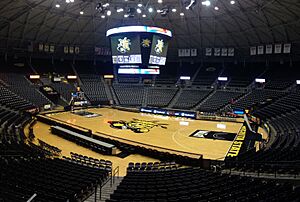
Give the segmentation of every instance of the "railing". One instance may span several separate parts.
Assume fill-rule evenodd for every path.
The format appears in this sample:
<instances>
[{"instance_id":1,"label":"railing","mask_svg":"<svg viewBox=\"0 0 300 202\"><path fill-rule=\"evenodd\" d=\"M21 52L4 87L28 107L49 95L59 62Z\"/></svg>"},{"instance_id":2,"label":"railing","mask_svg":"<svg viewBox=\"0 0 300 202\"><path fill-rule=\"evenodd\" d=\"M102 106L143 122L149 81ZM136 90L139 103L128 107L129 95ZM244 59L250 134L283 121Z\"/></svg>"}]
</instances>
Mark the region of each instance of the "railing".
<instances>
[{"instance_id":1,"label":"railing","mask_svg":"<svg viewBox=\"0 0 300 202\"><path fill-rule=\"evenodd\" d=\"M300 161L289 161L267 162L255 162L257 161L249 162L239 162L234 161L230 162L226 162L224 168L223 166L223 170L227 170L230 174L236 174L246 176L259 177L280 178L285 178L289 179L291 178L298 179L300 178L300 174L299 170L300 166ZM236 167L240 167L240 170L235 170Z\"/></svg>"},{"instance_id":2,"label":"railing","mask_svg":"<svg viewBox=\"0 0 300 202\"><path fill-rule=\"evenodd\" d=\"M116 174L119 179L119 166L116 167L116 168L111 171L113 172L111 172L109 177L102 183L100 185L100 189L99 198L101 201L102 195L102 189L109 181L110 183L110 187L112 187L112 186L115 182L115 180ZM97 199L96 195L98 186L96 186L95 189L95 202L97 201Z\"/></svg>"},{"instance_id":3,"label":"railing","mask_svg":"<svg viewBox=\"0 0 300 202\"><path fill-rule=\"evenodd\" d=\"M31 202L33 199L34 201L34 199L37 195L35 192L27 201L27 202Z\"/></svg>"}]
</instances>

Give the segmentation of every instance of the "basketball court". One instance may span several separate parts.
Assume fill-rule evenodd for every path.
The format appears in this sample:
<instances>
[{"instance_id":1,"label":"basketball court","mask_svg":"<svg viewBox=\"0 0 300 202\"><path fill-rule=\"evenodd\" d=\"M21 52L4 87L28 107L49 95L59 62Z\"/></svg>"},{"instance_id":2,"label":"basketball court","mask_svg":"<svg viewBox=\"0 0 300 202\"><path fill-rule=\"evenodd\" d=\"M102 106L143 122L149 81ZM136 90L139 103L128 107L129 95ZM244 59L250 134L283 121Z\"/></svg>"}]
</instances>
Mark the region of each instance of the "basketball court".
<instances>
[{"instance_id":1,"label":"basketball court","mask_svg":"<svg viewBox=\"0 0 300 202\"><path fill-rule=\"evenodd\" d=\"M75 127L80 127L90 129L96 135L112 138L126 143L130 142L142 146L151 147L177 152L185 152L192 155L203 155L203 159L223 160L231 145L235 134L237 134L243 123L231 122L209 121L164 116L142 113L138 113L109 108L91 108L73 112L66 112L52 113L44 115L51 119L61 122L67 123Z\"/></svg>"}]
</instances>

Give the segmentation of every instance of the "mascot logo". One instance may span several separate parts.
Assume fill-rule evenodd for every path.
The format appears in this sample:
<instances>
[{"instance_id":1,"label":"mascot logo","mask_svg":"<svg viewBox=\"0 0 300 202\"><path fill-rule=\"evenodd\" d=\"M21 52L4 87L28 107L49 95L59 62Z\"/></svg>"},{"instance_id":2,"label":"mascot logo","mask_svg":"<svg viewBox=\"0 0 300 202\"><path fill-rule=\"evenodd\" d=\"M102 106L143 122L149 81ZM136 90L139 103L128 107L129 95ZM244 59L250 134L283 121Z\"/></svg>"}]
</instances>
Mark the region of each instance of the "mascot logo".
<instances>
[{"instance_id":1,"label":"mascot logo","mask_svg":"<svg viewBox=\"0 0 300 202\"><path fill-rule=\"evenodd\" d=\"M142 44L141 42L142 46L142 47L146 48L150 47L151 41L148 39L142 39Z\"/></svg>"},{"instance_id":2,"label":"mascot logo","mask_svg":"<svg viewBox=\"0 0 300 202\"><path fill-rule=\"evenodd\" d=\"M126 37L122 38L124 39L118 39L119 43L117 47L117 49L119 52L124 54L125 53L129 52L130 50L131 43L130 39L129 39Z\"/></svg>"},{"instance_id":3,"label":"mascot logo","mask_svg":"<svg viewBox=\"0 0 300 202\"><path fill-rule=\"evenodd\" d=\"M112 128L121 129L129 129L136 133L146 133L150 131L150 129L154 128L155 127L160 127L166 129L168 128L165 126L169 124L166 124L158 123L158 121L148 121L136 119L131 120L133 121L122 121L124 120L116 121L110 121L108 122Z\"/></svg>"},{"instance_id":4,"label":"mascot logo","mask_svg":"<svg viewBox=\"0 0 300 202\"><path fill-rule=\"evenodd\" d=\"M163 51L164 45L164 41L162 40L157 40L157 45L156 43L155 50L156 54L160 55Z\"/></svg>"}]
</instances>

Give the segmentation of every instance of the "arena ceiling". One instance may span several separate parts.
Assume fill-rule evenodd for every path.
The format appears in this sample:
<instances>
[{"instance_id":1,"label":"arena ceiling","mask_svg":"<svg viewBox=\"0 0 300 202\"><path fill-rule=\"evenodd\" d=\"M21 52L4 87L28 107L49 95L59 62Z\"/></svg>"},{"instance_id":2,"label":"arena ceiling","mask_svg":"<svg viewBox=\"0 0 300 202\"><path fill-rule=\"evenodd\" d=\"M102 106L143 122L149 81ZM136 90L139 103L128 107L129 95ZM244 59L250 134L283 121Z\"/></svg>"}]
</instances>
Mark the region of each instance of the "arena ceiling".
<instances>
[{"instance_id":1,"label":"arena ceiling","mask_svg":"<svg viewBox=\"0 0 300 202\"><path fill-rule=\"evenodd\" d=\"M105 32L110 28L125 25L148 25L162 27L172 30L174 36L170 44L170 49L185 48L226 47L231 47L248 50L250 46L290 42L297 45L300 41L300 0L210 0L208 6L206 1L197 0L187 11L186 7L195 0L93 0L0 0L0 49L24 49L29 42L40 43L50 43L59 46L71 44L80 46L83 51L93 50L93 46L109 47L109 43L105 36ZM164 9L169 9L164 17L160 11ZM142 13L136 13L138 8ZM134 15L132 18L125 15ZM75 1L69 3L65 1ZM150 7L153 11L149 12Z\"/></svg>"}]
</instances>

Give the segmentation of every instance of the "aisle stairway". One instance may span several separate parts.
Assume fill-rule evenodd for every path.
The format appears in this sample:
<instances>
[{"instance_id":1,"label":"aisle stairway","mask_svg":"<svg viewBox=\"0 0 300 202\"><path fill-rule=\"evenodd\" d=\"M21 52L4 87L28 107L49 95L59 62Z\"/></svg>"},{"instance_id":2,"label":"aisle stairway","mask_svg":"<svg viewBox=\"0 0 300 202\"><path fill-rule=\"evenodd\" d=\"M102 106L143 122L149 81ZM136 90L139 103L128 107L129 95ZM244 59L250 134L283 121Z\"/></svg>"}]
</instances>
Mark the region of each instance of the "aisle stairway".
<instances>
[{"instance_id":1,"label":"aisle stairway","mask_svg":"<svg viewBox=\"0 0 300 202\"><path fill-rule=\"evenodd\" d=\"M96 195L97 201L98 202L104 202L109 199L110 199L110 195L116 190L118 185L120 184L124 177L115 177L114 182L114 184L112 184L112 187L110 181L105 184L102 188L101 195L101 200L100 197L100 187L98 187ZM95 194L93 194L84 202L95 202Z\"/></svg>"}]
</instances>

